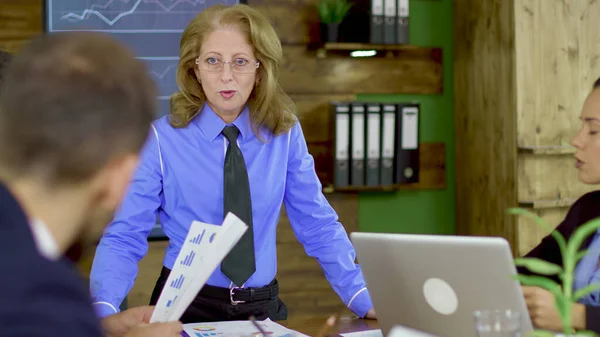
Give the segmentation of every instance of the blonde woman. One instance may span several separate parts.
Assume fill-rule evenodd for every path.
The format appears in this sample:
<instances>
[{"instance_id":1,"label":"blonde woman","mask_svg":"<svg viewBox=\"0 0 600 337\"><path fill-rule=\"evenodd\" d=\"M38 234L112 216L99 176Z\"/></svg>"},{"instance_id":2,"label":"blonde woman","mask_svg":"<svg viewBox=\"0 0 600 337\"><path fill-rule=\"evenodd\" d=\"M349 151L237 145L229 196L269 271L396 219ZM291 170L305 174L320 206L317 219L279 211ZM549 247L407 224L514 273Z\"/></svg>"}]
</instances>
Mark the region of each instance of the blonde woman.
<instances>
[{"instance_id":1,"label":"blonde woman","mask_svg":"<svg viewBox=\"0 0 600 337\"><path fill-rule=\"evenodd\" d=\"M154 122L143 154L140 166L121 208L105 233L97 249L91 275L91 290L97 312L102 316L116 313L119 305L133 285L137 272L137 263L147 252L147 236L154 224L157 211L170 242L165 255L163 268L151 298L151 305L157 302L192 220L219 225L227 212L232 212L245 221L249 229L213 274L183 316L181 322L244 320L253 315L259 319L285 320L288 310L278 296L276 245L276 227L283 202L295 234L309 255L318 260L333 288L349 308L360 317L376 318L360 267L355 264L355 252L337 215L324 197L300 126L294 114L294 106L277 81L282 60L282 48L274 29L263 15L246 5L218 6L208 8L196 16L184 31L181 41L177 80L180 91L171 97L171 114Z\"/></svg>"}]
</instances>

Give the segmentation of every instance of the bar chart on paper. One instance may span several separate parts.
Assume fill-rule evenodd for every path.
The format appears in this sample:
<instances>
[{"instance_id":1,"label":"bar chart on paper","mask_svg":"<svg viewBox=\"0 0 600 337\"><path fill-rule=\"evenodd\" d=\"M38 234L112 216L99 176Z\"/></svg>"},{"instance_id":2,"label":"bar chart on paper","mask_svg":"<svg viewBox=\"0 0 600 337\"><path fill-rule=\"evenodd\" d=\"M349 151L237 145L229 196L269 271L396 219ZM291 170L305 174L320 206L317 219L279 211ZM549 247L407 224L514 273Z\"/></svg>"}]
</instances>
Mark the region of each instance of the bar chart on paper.
<instances>
[{"instance_id":1,"label":"bar chart on paper","mask_svg":"<svg viewBox=\"0 0 600 337\"><path fill-rule=\"evenodd\" d=\"M187 254L184 260L179 263L182 265L190 267L193 262L194 256L195 258L196 253L195 251L191 251L188 255Z\"/></svg>"},{"instance_id":2,"label":"bar chart on paper","mask_svg":"<svg viewBox=\"0 0 600 337\"><path fill-rule=\"evenodd\" d=\"M175 302L176 301L178 296L175 296L172 300L168 300L166 306L167 308L172 306Z\"/></svg>"},{"instance_id":3,"label":"bar chart on paper","mask_svg":"<svg viewBox=\"0 0 600 337\"><path fill-rule=\"evenodd\" d=\"M238 0L47 0L45 13L46 31L51 32L82 31L94 31L110 34L132 48L137 57L145 62L150 73L158 87L159 115L169 114L169 97L178 90L176 83L176 73L179 60L179 44L182 33L187 25L198 13L215 4L233 5L238 3Z\"/></svg>"},{"instance_id":4,"label":"bar chart on paper","mask_svg":"<svg viewBox=\"0 0 600 337\"><path fill-rule=\"evenodd\" d=\"M184 333L191 337L234 336L261 336L261 332L249 321L220 321L222 322L199 323L192 323L184 324ZM268 337L308 337L308 336L293 330L287 328L269 319L256 322Z\"/></svg>"},{"instance_id":5,"label":"bar chart on paper","mask_svg":"<svg viewBox=\"0 0 600 337\"><path fill-rule=\"evenodd\" d=\"M183 244L176 259L159 298L150 322L161 322L179 319L185 310L190 304L226 255L247 229L246 225L232 213L228 213L220 226L196 221L192 221L187 234L183 240Z\"/></svg>"},{"instance_id":6,"label":"bar chart on paper","mask_svg":"<svg viewBox=\"0 0 600 337\"><path fill-rule=\"evenodd\" d=\"M196 245L201 245L202 243L202 238L203 238L206 231L204 229L201 233L195 236L188 241Z\"/></svg>"},{"instance_id":7,"label":"bar chart on paper","mask_svg":"<svg viewBox=\"0 0 600 337\"><path fill-rule=\"evenodd\" d=\"M182 284L185 279L184 275L182 274L176 279L171 281L171 282L170 286L175 289L181 289Z\"/></svg>"}]
</instances>

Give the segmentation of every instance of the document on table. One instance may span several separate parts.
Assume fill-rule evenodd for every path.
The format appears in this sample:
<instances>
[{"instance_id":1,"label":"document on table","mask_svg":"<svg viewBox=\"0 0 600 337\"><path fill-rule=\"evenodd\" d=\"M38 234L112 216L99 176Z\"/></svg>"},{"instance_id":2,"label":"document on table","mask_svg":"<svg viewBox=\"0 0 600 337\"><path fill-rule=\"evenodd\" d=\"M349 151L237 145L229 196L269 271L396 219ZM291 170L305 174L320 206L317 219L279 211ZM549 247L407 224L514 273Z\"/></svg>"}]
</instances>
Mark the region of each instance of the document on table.
<instances>
[{"instance_id":1,"label":"document on table","mask_svg":"<svg viewBox=\"0 0 600 337\"><path fill-rule=\"evenodd\" d=\"M209 224L197 221L193 221L169 276L158 300L150 322L178 321L219 264L239 240L248 228L246 224L231 212L226 215L221 226Z\"/></svg>"},{"instance_id":2,"label":"document on table","mask_svg":"<svg viewBox=\"0 0 600 337\"><path fill-rule=\"evenodd\" d=\"M369 330L357 332L348 333L344 333L340 334L341 336L346 337L383 337L382 331L380 329L376 329L374 330Z\"/></svg>"},{"instance_id":3,"label":"document on table","mask_svg":"<svg viewBox=\"0 0 600 337\"><path fill-rule=\"evenodd\" d=\"M184 333L181 334L185 337L261 337L261 332L255 327L251 321L227 321L223 322L197 323L184 324ZM287 328L268 319L256 322L268 337L310 337L295 331Z\"/></svg>"},{"instance_id":4,"label":"document on table","mask_svg":"<svg viewBox=\"0 0 600 337\"><path fill-rule=\"evenodd\" d=\"M390 331L386 337L436 337L436 336L414 329L399 325L395 325ZM374 330L370 330L358 332L350 333L339 334L344 337L383 337L382 331L379 329Z\"/></svg>"}]
</instances>

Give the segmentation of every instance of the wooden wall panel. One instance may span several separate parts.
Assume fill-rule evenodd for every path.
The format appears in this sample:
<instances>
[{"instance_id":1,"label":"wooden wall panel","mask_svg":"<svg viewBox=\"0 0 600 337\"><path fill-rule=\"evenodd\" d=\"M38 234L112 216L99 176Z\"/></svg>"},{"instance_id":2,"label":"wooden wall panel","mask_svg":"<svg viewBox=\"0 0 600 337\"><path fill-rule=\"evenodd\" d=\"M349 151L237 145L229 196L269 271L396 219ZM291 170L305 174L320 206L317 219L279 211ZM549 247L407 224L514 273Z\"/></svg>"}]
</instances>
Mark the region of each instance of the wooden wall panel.
<instances>
[{"instance_id":1,"label":"wooden wall panel","mask_svg":"<svg viewBox=\"0 0 600 337\"><path fill-rule=\"evenodd\" d=\"M519 205L525 207L534 206L541 215L555 225L561 220L570 203L592 188L579 183L568 143L580 126L578 118L582 103L596 77L600 75L600 39L594 28L600 18L600 3L595 0L568 1L552 0L524 0L502 1L455 0L455 100L456 158L457 168L457 225L460 233L495 235L510 234L508 238L516 252L524 252L534 246L543 234L536 226L526 226L512 217L508 218L503 214L507 208ZM524 153L518 149L527 149L532 153Z\"/></svg>"},{"instance_id":2,"label":"wooden wall panel","mask_svg":"<svg viewBox=\"0 0 600 337\"><path fill-rule=\"evenodd\" d=\"M516 242L515 220L505 214L507 208L516 206L517 200L516 159L516 118L514 111L516 99L515 84L514 32L512 2L503 0L456 0L454 7L455 27L454 32L455 50L454 61L456 155L455 160L457 164L456 174L457 234L503 236L512 243Z\"/></svg>"},{"instance_id":3,"label":"wooden wall panel","mask_svg":"<svg viewBox=\"0 0 600 337\"><path fill-rule=\"evenodd\" d=\"M0 50L14 52L21 48L22 45L31 38L42 33L42 4L41 0L4 0L0 2Z\"/></svg>"},{"instance_id":4,"label":"wooden wall panel","mask_svg":"<svg viewBox=\"0 0 600 337\"><path fill-rule=\"evenodd\" d=\"M522 146L538 146L567 145L580 126L579 115L583 101L589 92L594 81L600 74L600 36L597 32L597 23L600 18L600 2L593 0L566 1L546 0L515 0L516 32L515 48L517 61L516 84L519 95L517 101L518 125L518 144Z\"/></svg>"},{"instance_id":5,"label":"wooden wall panel","mask_svg":"<svg viewBox=\"0 0 600 337\"><path fill-rule=\"evenodd\" d=\"M261 12L267 16L275 28L283 44L288 44L305 45L319 38L318 23L318 16L316 8L317 0L248 0L248 4Z\"/></svg>"},{"instance_id":6,"label":"wooden wall panel","mask_svg":"<svg viewBox=\"0 0 600 337\"><path fill-rule=\"evenodd\" d=\"M442 68L441 61L436 53L432 52L429 58L414 57L409 54L395 58L352 58L333 55L323 59L318 59L314 53L307 50L307 46L284 45L284 63L280 79L282 87L287 93L297 95L305 95L309 94L318 95L328 94L332 95L361 93L394 94L410 93L415 94L436 94L442 92Z\"/></svg>"},{"instance_id":7,"label":"wooden wall panel","mask_svg":"<svg viewBox=\"0 0 600 337\"><path fill-rule=\"evenodd\" d=\"M317 315L329 315L333 313L350 313L337 294L332 289L316 259L307 256L303 247L297 240L284 209L278 225L277 238L278 260L278 279L280 283L281 297L288 307L289 313L295 317ZM354 194L336 194L326 194L329 202L339 215L339 220L345 228L348 234L354 231L358 231L358 219L357 215L358 203L358 196Z\"/></svg>"},{"instance_id":8,"label":"wooden wall panel","mask_svg":"<svg viewBox=\"0 0 600 337\"><path fill-rule=\"evenodd\" d=\"M575 167L575 161L573 155L548 155L520 154L518 162L518 173L519 177L518 196L520 202L546 200L561 200L565 199L570 200L576 199L587 192L597 189L597 187L584 184L578 180L578 172Z\"/></svg>"}]
</instances>

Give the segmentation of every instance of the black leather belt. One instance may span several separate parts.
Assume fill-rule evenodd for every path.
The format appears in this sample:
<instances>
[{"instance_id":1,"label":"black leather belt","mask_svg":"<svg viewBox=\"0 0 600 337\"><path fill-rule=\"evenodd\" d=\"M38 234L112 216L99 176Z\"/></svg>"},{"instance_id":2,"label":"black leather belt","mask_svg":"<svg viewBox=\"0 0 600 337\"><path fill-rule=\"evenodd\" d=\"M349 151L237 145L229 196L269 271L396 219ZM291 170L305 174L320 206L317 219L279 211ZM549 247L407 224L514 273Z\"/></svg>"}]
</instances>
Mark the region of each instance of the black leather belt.
<instances>
[{"instance_id":1,"label":"black leather belt","mask_svg":"<svg viewBox=\"0 0 600 337\"><path fill-rule=\"evenodd\" d=\"M206 284L200 291L198 295L215 298L229 300L232 305L236 305L242 303L264 300L273 300L278 298L278 282L275 278L271 283L263 287L257 288L243 288L241 287L225 288L213 286ZM161 273L161 278L164 278L165 284L171 270L163 266Z\"/></svg>"}]
</instances>

